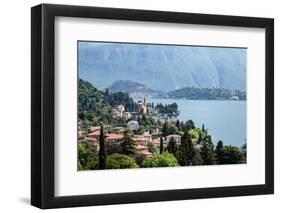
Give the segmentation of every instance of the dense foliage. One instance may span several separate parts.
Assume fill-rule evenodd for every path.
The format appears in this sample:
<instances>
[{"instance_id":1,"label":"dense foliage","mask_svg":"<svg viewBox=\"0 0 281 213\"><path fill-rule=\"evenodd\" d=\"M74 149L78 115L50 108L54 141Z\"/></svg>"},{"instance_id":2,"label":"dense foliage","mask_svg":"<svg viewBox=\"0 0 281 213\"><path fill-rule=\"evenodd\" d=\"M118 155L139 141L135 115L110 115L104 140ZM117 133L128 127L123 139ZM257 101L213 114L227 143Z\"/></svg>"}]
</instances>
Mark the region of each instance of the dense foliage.
<instances>
[{"instance_id":1,"label":"dense foliage","mask_svg":"<svg viewBox=\"0 0 281 213\"><path fill-rule=\"evenodd\" d=\"M151 158L147 158L143 161L142 166L143 167L147 168L150 167L173 167L178 166L178 163L176 158L171 154L167 152L163 152L165 153L155 155Z\"/></svg>"},{"instance_id":2,"label":"dense foliage","mask_svg":"<svg viewBox=\"0 0 281 213\"><path fill-rule=\"evenodd\" d=\"M167 104L164 105L161 103L158 104L158 102L155 107L155 109L157 109L159 113L164 114L166 114L170 116L178 116L179 114L178 106L177 103Z\"/></svg>"},{"instance_id":3,"label":"dense foliage","mask_svg":"<svg viewBox=\"0 0 281 213\"><path fill-rule=\"evenodd\" d=\"M133 168L137 168L139 167L136 163L134 159L134 158L127 156L127 155L115 153L115 154L110 155L107 160L107 169L116 169Z\"/></svg>"},{"instance_id":4,"label":"dense foliage","mask_svg":"<svg viewBox=\"0 0 281 213\"><path fill-rule=\"evenodd\" d=\"M170 91L167 95L169 98L180 99L184 98L190 100L229 100L234 99L234 100L238 98L238 100L246 100L246 92L238 90L232 90L220 88L202 88L190 87L186 87L181 89Z\"/></svg>"},{"instance_id":5,"label":"dense foliage","mask_svg":"<svg viewBox=\"0 0 281 213\"><path fill-rule=\"evenodd\" d=\"M133 100L129 97L128 93L119 92L115 93L110 93L108 90L104 91L99 90L94 87L88 82L81 79L79 81L78 95L79 94L78 100L79 106L78 105L79 115L79 119L84 120L83 124L86 125L85 127L92 125L111 124L121 124L125 125L126 123L125 119L113 117L111 112L111 108L122 103L127 110L132 110L134 106Z\"/></svg>"}]
</instances>

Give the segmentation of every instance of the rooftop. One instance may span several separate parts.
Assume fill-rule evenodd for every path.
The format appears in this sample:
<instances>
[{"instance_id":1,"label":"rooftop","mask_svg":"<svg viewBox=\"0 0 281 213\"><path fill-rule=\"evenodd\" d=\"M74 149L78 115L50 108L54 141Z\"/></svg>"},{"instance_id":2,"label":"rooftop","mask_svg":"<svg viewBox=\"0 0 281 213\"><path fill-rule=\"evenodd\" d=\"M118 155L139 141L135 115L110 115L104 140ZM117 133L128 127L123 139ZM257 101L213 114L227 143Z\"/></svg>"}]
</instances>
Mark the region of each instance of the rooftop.
<instances>
[{"instance_id":1,"label":"rooftop","mask_svg":"<svg viewBox=\"0 0 281 213\"><path fill-rule=\"evenodd\" d=\"M106 135L106 140L114 140L123 139L124 137L124 135L122 134L110 134Z\"/></svg>"}]
</instances>

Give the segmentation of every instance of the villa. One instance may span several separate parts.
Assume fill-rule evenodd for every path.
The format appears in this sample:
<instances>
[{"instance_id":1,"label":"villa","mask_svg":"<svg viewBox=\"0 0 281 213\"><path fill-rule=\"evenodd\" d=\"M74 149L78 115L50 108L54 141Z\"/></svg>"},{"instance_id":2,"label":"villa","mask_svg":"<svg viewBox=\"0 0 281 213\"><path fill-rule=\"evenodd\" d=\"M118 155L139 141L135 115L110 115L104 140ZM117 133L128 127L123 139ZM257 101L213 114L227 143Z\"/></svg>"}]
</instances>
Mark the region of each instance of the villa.
<instances>
[{"instance_id":1,"label":"villa","mask_svg":"<svg viewBox=\"0 0 281 213\"><path fill-rule=\"evenodd\" d=\"M114 134L107 134L105 140L105 142L110 143L119 143L123 141L124 139L124 135L122 134L118 134L112 133Z\"/></svg>"},{"instance_id":2,"label":"villa","mask_svg":"<svg viewBox=\"0 0 281 213\"><path fill-rule=\"evenodd\" d=\"M139 124L138 121L131 120L131 122L130 120L127 124L127 128L130 130L137 130L139 128Z\"/></svg>"},{"instance_id":3,"label":"villa","mask_svg":"<svg viewBox=\"0 0 281 213\"><path fill-rule=\"evenodd\" d=\"M165 144L167 144L171 141L172 137L178 145L181 143L181 136L180 135L172 134L167 136L166 135L166 139Z\"/></svg>"},{"instance_id":4,"label":"villa","mask_svg":"<svg viewBox=\"0 0 281 213\"><path fill-rule=\"evenodd\" d=\"M142 154L146 156L144 157L152 157L153 154L150 152L149 151L147 146L141 145L137 145L136 148L137 151Z\"/></svg>"},{"instance_id":5,"label":"villa","mask_svg":"<svg viewBox=\"0 0 281 213\"><path fill-rule=\"evenodd\" d=\"M138 144L144 145L147 146L148 144L148 143L152 142L151 135L149 134L145 134L145 133L142 135L136 135L131 139Z\"/></svg>"}]
</instances>

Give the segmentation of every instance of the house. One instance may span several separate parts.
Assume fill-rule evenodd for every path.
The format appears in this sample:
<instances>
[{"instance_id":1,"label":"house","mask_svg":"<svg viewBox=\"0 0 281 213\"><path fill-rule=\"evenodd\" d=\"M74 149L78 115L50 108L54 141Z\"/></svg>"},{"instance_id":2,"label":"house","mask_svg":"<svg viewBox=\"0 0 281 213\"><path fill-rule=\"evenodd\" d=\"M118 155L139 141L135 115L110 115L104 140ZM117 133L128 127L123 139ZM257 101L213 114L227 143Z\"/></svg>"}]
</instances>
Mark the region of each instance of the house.
<instances>
[{"instance_id":1,"label":"house","mask_svg":"<svg viewBox=\"0 0 281 213\"><path fill-rule=\"evenodd\" d=\"M165 144L168 144L171 140L173 138L179 146L180 142L181 144L181 136L180 135L172 134L167 136L166 135L166 139Z\"/></svg>"},{"instance_id":2,"label":"house","mask_svg":"<svg viewBox=\"0 0 281 213\"><path fill-rule=\"evenodd\" d=\"M237 96L232 96L231 95L230 100L239 100L239 97Z\"/></svg>"},{"instance_id":3,"label":"house","mask_svg":"<svg viewBox=\"0 0 281 213\"><path fill-rule=\"evenodd\" d=\"M112 114L117 117L123 117L123 113L125 112L125 108L124 105L118 105L113 109L112 110Z\"/></svg>"},{"instance_id":4,"label":"house","mask_svg":"<svg viewBox=\"0 0 281 213\"><path fill-rule=\"evenodd\" d=\"M152 142L151 135L147 134L142 134L144 135L136 135L131 139L138 144L145 145L145 146L149 144L148 143Z\"/></svg>"},{"instance_id":5,"label":"house","mask_svg":"<svg viewBox=\"0 0 281 213\"><path fill-rule=\"evenodd\" d=\"M142 145L138 144L136 147L136 150L141 154L145 155L145 157L152 157L153 154L150 152L149 151L147 146Z\"/></svg>"},{"instance_id":6,"label":"house","mask_svg":"<svg viewBox=\"0 0 281 213\"><path fill-rule=\"evenodd\" d=\"M127 123L127 128L130 130L135 130L139 128L139 124L138 121L134 121L132 120Z\"/></svg>"},{"instance_id":7,"label":"house","mask_svg":"<svg viewBox=\"0 0 281 213\"><path fill-rule=\"evenodd\" d=\"M119 143L123 141L124 139L124 134L118 134L112 133L114 134L107 134L105 140L105 142L110 143Z\"/></svg>"},{"instance_id":8,"label":"house","mask_svg":"<svg viewBox=\"0 0 281 213\"><path fill-rule=\"evenodd\" d=\"M127 120L131 119L132 118L132 114L129 112L124 112L123 114L123 118Z\"/></svg>"},{"instance_id":9,"label":"house","mask_svg":"<svg viewBox=\"0 0 281 213\"><path fill-rule=\"evenodd\" d=\"M160 147L160 137L156 137L158 138L152 139L152 141L153 145L157 147Z\"/></svg>"},{"instance_id":10,"label":"house","mask_svg":"<svg viewBox=\"0 0 281 213\"><path fill-rule=\"evenodd\" d=\"M120 126L111 128L111 133L123 133L127 130L126 129L125 127L118 127Z\"/></svg>"},{"instance_id":11,"label":"house","mask_svg":"<svg viewBox=\"0 0 281 213\"><path fill-rule=\"evenodd\" d=\"M87 134L88 139L89 138L92 138L99 139L100 135L100 130L95 130L97 131L94 131L90 133Z\"/></svg>"}]
</instances>

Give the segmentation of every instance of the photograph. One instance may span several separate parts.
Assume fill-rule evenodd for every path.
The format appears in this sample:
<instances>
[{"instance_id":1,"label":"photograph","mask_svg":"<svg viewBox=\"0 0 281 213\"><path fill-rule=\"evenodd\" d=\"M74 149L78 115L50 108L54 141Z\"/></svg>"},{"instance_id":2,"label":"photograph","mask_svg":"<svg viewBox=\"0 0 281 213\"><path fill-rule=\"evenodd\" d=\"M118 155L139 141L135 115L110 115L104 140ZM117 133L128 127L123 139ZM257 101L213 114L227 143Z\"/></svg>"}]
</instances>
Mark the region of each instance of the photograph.
<instances>
[{"instance_id":1,"label":"photograph","mask_svg":"<svg viewBox=\"0 0 281 213\"><path fill-rule=\"evenodd\" d=\"M23 172L13 169L19 174L26 172L31 187L29 192L31 205L43 209L107 205L142 203L186 200L207 199L248 196L239 200L250 210L256 203L257 195L274 194L274 152L274 113L274 51L274 15L278 12L261 14L250 4L245 6L253 9L244 14L229 10L224 13L212 4L202 4L205 8L200 11L191 5L175 9L172 4L163 8L153 7L151 1L148 7L113 6L48 4L33 5L30 12L31 24L29 28L31 60L24 60L30 67L31 75L23 75L28 78L30 97L7 95L17 102L19 97L29 101L31 131L26 131L30 137L30 146L25 145L31 158L29 168L21 167ZM11 88L11 80L18 79L21 83L23 78L13 78L5 78L6 88ZM228 203L223 202L228 208L234 200L230 198ZM10 108L19 104L5 104ZM240 208L230 208L236 212ZM194 209L198 209L197 200ZM266 208L273 205L262 205Z\"/></svg>"},{"instance_id":2,"label":"photograph","mask_svg":"<svg viewBox=\"0 0 281 213\"><path fill-rule=\"evenodd\" d=\"M246 140L246 116L247 96L246 92L247 60L247 47L220 47L164 44L125 43L117 42L77 41L78 97L78 152L77 171L91 170L142 168L219 165L232 164L246 164L247 145Z\"/></svg>"}]
</instances>

